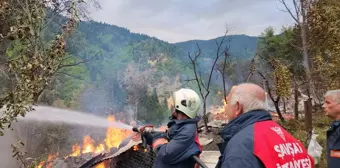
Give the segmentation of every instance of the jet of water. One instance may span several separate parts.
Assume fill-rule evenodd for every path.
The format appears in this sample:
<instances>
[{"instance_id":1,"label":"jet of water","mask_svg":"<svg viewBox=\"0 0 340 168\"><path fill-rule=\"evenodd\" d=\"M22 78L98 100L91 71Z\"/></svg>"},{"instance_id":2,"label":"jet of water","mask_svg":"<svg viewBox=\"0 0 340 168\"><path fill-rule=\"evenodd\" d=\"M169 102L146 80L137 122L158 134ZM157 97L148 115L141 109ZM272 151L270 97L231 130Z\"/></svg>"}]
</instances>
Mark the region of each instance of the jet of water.
<instances>
[{"instance_id":1,"label":"jet of water","mask_svg":"<svg viewBox=\"0 0 340 168\"><path fill-rule=\"evenodd\" d=\"M24 116L26 117L18 117L19 120L34 121L46 122L53 123L63 123L71 125L78 125L89 126L106 128L109 127L113 127L123 129L131 130L132 128L133 127L126 124L114 121L108 121L106 118L86 113L71 110L55 108L54 107L42 106L34 106L34 111L29 112Z\"/></svg>"}]
</instances>

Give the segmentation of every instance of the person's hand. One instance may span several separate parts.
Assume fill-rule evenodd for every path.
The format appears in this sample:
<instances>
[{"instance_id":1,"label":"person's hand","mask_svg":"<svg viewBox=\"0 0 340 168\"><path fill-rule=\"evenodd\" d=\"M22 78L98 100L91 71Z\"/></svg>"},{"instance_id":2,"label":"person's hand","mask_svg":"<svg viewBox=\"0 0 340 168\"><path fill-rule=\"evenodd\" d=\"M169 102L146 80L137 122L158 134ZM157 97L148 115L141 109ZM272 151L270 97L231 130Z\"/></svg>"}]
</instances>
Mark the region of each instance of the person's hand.
<instances>
[{"instance_id":1,"label":"person's hand","mask_svg":"<svg viewBox=\"0 0 340 168\"><path fill-rule=\"evenodd\" d=\"M152 145L153 150L155 150L159 147L158 146L165 144L169 142L169 137L168 139L167 133L158 133L154 135L153 141L151 147Z\"/></svg>"},{"instance_id":2,"label":"person's hand","mask_svg":"<svg viewBox=\"0 0 340 168\"><path fill-rule=\"evenodd\" d=\"M156 141L158 139L163 138L168 140L167 134L165 132L163 133L158 132L156 133L143 133L143 135L145 138L147 144L151 146L155 140Z\"/></svg>"},{"instance_id":3,"label":"person's hand","mask_svg":"<svg viewBox=\"0 0 340 168\"><path fill-rule=\"evenodd\" d=\"M162 132L167 132L168 128L167 126L162 126L157 129Z\"/></svg>"},{"instance_id":4,"label":"person's hand","mask_svg":"<svg viewBox=\"0 0 340 168\"><path fill-rule=\"evenodd\" d=\"M145 138L146 144L151 146L154 138L154 135L151 133L144 132L143 134L142 132L142 136Z\"/></svg>"},{"instance_id":5,"label":"person's hand","mask_svg":"<svg viewBox=\"0 0 340 168\"><path fill-rule=\"evenodd\" d=\"M134 133L132 136L132 140L137 142L137 141L141 140L141 134L139 133Z\"/></svg>"}]
</instances>

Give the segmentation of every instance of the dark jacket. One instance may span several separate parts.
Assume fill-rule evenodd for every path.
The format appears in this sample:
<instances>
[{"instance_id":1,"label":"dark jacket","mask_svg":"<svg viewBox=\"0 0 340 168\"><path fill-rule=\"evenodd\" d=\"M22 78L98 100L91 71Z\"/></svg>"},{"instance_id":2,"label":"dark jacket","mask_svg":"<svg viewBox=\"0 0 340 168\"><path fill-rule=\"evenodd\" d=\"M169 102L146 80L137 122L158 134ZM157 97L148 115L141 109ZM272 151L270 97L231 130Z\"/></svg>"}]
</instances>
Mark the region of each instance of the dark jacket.
<instances>
[{"instance_id":1,"label":"dark jacket","mask_svg":"<svg viewBox=\"0 0 340 168\"><path fill-rule=\"evenodd\" d=\"M224 143L218 144L220 151L222 156L220 156L219 161L216 168L265 168L262 162L253 154L254 144L254 124L261 121L272 120L270 114L266 111L252 111L245 113L231 121L227 124L225 128L220 132L220 136L224 139Z\"/></svg>"},{"instance_id":2,"label":"dark jacket","mask_svg":"<svg viewBox=\"0 0 340 168\"><path fill-rule=\"evenodd\" d=\"M331 152L334 153L340 154L340 121L334 121L336 122L332 122L331 126L327 132L327 154L328 168L339 168L340 166L340 156L335 156L333 153L331 157Z\"/></svg>"},{"instance_id":3,"label":"dark jacket","mask_svg":"<svg viewBox=\"0 0 340 168\"><path fill-rule=\"evenodd\" d=\"M196 162L190 157L200 154L200 150L198 146L195 142L195 138L197 131L197 127L196 125L198 121L195 119L188 119L186 120L173 120L168 123L168 135L170 139L169 143L160 146L155 150L157 154L153 168L194 168Z\"/></svg>"}]
</instances>

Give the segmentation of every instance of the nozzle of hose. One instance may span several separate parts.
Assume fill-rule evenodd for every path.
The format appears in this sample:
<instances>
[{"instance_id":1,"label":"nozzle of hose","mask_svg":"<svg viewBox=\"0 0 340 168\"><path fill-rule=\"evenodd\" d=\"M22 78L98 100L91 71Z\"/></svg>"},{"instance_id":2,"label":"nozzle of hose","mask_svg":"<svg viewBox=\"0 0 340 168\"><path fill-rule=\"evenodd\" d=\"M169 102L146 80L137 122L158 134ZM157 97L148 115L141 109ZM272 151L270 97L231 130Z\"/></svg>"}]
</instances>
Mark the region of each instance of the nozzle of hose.
<instances>
[{"instance_id":1,"label":"nozzle of hose","mask_svg":"<svg viewBox=\"0 0 340 168\"><path fill-rule=\"evenodd\" d=\"M134 132L140 132L138 128L139 127L133 127L132 130Z\"/></svg>"}]
</instances>

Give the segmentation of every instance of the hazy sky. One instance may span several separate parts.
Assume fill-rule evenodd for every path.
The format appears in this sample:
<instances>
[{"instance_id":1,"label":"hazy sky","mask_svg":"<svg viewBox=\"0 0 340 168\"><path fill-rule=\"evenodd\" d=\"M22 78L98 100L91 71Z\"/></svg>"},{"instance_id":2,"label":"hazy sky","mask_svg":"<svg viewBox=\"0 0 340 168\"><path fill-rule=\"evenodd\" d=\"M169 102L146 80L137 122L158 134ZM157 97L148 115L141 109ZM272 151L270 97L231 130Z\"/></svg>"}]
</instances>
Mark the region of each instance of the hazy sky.
<instances>
[{"instance_id":1,"label":"hazy sky","mask_svg":"<svg viewBox=\"0 0 340 168\"><path fill-rule=\"evenodd\" d=\"M284 25L291 25L293 21L288 13L280 11L284 7L276 0L99 0L103 9L92 12L92 18L97 21L101 21L130 29L133 32L141 33L156 37L169 42L176 42L197 39L211 39L224 34L226 23L230 30L230 34L245 34L255 36L259 35L263 30L269 26L273 26L278 33Z\"/></svg>"}]
</instances>

